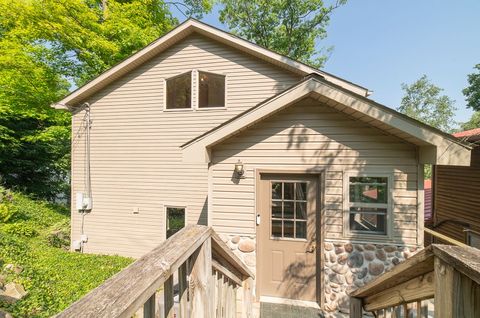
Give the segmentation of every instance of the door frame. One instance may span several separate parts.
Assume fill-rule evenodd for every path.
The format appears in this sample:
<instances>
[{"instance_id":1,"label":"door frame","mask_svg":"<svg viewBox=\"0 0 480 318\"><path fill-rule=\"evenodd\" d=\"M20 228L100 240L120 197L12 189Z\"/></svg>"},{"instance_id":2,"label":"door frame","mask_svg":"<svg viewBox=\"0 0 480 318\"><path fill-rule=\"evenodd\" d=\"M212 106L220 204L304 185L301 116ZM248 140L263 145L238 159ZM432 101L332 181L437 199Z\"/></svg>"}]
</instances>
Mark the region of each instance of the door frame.
<instances>
[{"instance_id":1,"label":"door frame","mask_svg":"<svg viewBox=\"0 0 480 318\"><path fill-rule=\"evenodd\" d=\"M317 302L322 310L324 306L324 288L325 284L324 265L325 213L325 206L324 202L325 192L325 176L326 168L310 169L306 169L278 168L274 169L262 168L257 168L255 171L255 180L254 184L255 198L255 205L254 218L256 241L256 251L258 251L259 244L258 235L258 227L256 220L259 209L259 190L261 179L261 175L266 174L279 174L290 175L292 174L313 176L317 177L318 190L317 195L318 196L316 212L316 264L317 268L316 289L316 294ZM259 302L261 296L258 282L255 286L256 301ZM259 258L257 252L256 263L256 269L259 269Z\"/></svg>"}]
</instances>

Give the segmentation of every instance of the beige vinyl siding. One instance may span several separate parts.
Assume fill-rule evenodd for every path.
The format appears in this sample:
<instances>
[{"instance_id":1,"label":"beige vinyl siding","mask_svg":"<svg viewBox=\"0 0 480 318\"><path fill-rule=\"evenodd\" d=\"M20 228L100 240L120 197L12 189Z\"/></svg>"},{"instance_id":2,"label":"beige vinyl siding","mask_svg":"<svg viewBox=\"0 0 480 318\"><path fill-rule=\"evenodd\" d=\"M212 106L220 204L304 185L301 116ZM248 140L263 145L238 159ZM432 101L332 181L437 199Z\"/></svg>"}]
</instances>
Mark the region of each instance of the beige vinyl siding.
<instances>
[{"instance_id":1,"label":"beige vinyl siding","mask_svg":"<svg viewBox=\"0 0 480 318\"><path fill-rule=\"evenodd\" d=\"M89 237L85 252L118 254L139 257L163 240L165 235L164 205L186 206L187 223L207 223L208 168L206 164L183 164L180 145L292 85L301 78L291 73L199 35L193 34L103 89L86 102L91 102L92 127L91 132L91 167L93 198L93 211L85 216L84 231ZM164 79L192 70L202 70L227 75L227 109L164 111ZM81 215L75 211L75 193L84 191L85 136L80 127L84 112L73 115L72 166L72 239L79 239L81 228ZM133 213L134 208L140 209L138 214Z\"/></svg>"},{"instance_id":2,"label":"beige vinyl siding","mask_svg":"<svg viewBox=\"0 0 480 318\"><path fill-rule=\"evenodd\" d=\"M213 150L212 184L213 192L211 221L216 230L224 234L255 235L255 169L298 170L318 171L326 168L324 198L326 239L343 239L343 179L346 172L358 171L379 174L393 175L393 241L397 243L416 244L417 236L417 171L418 167L416 147L366 124L352 119L343 113L312 99L305 99L281 112L216 146ZM239 158L244 164L246 169L245 178L236 183L232 179L233 166Z\"/></svg>"}]
</instances>

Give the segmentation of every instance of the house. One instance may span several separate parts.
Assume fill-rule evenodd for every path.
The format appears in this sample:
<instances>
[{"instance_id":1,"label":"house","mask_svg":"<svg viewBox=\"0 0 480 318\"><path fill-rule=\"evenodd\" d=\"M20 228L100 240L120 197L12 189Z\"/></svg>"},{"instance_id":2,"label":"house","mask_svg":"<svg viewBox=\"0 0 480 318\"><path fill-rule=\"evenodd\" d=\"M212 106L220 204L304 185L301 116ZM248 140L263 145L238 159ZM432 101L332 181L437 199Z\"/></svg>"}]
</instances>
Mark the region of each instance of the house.
<instances>
[{"instance_id":1,"label":"house","mask_svg":"<svg viewBox=\"0 0 480 318\"><path fill-rule=\"evenodd\" d=\"M471 152L471 164L468 166L459 166L435 165L433 171L433 187L432 196L433 208L432 227L435 231L454 239L474 247L480 248L480 223L478 219L480 216L480 199L479 195L480 183L480 147L477 146L480 142L480 128L478 128L453 134L457 139L477 145Z\"/></svg>"},{"instance_id":2,"label":"house","mask_svg":"<svg viewBox=\"0 0 480 318\"><path fill-rule=\"evenodd\" d=\"M275 53L230 34L194 20L190 19L145 48L70 94L54 106L72 111L72 247L91 253L112 253L138 257L150 250L185 224L206 224L212 227L256 274L256 299L266 301L292 299L332 310L346 307L348 290L362 285L406 258L423 245L423 164L432 164L469 166L470 162L470 146L449 135L403 115L368 98L369 92L366 88Z\"/></svg>"}]
</instances>

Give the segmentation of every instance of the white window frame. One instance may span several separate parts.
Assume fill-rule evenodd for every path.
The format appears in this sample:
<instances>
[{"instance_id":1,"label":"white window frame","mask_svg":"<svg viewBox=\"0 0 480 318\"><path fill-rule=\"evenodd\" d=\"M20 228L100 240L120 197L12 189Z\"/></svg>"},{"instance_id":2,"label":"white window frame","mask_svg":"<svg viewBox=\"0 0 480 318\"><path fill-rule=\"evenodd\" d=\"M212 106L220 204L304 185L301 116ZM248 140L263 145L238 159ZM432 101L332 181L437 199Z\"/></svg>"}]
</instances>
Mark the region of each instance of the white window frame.
<instances>
[{"instance_id":1,"label":"white window frame","mask_svg":"<svg viewBox=\"0 0 480 318\"><path fill-rule=\"evenodd\" d=\"M227 110L228 92L228 75L220 72L211 71L203 69L201 70L196 70L196 80L197 78L196 85L196 107L195 109L199 111L223 110ZM200 92L199 87L199 74L200 72L214 74L212 75L217 75L222 76L225 78L224 89L224 106L222 107L206 107L200 108L199 105L199 96Z\"/></svg>"},{"instance_id":2,"label":"white window frame","mask_svg":"<svg viewBox=\"0 0 480 318\"><path fill-rule=\"evenodd\" d=\"M186 112L184 111L190 112L194 110L195 110L195 97L194 93L195 87L195 70L191 70L189 71L181 72L181 73L165 78L162 79L163 89L163 111L166 112ZM167 81L174 78L188 73L190 73L191 77L191 103L189 108L176 108L168 109L167 106L167 94L168 96L167 87Z\"/></svg>"},{"instance_id":3,"label":"white window frame","mask_svg":"<svg viewBox=\"0 0 480 318\"><path fill-rule=\"evenodd\" d=\"M393 215L393 203L394 177L393 173L361 172L345 172L343 182L343 236L347 238L353 238L371 241L390 241L394 238L393 232L394 228ZM360 203L350 204L350 193L349 189L350 181L350 177L380 177L387 178L387 184L388 194L386 208L387 208L386 219L386 226L387 234L373 234L354 232L350 230L350 206L365 207L379 207L379 205L374 203Z\"/></svg>"},{"instance_id":4,"label":"white window frame","mask_svg":"<svg viewBox=\"0 0 480 318\"><path fill-rule=\"evenodd\" d=\"M187 226L188 214L187 212L188 210L186 205L170 204L165 204L164 207L164 240L168 239L167 238L167 224L168 220L167 209L169 208L184 209L185 226Z\"/></svg>"}]
</instances>

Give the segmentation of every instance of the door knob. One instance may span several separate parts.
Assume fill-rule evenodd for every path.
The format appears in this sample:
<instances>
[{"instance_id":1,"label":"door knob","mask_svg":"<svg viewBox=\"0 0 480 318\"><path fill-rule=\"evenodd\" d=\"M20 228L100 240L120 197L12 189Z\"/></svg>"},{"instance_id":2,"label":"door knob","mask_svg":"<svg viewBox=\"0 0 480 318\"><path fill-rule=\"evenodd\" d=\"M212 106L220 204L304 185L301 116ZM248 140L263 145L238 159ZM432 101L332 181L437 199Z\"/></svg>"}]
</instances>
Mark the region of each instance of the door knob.
<instances>
[{"instance_id":1,"label":"door knob","mask_svg":"<svg viewBox=\"0 0 480 318\"><path fill-rule=\"evenodd\" d=\"M307 251L307 253L314 253L316 249L316 243L312 243Z\"/></svg>"}]
</instances>

